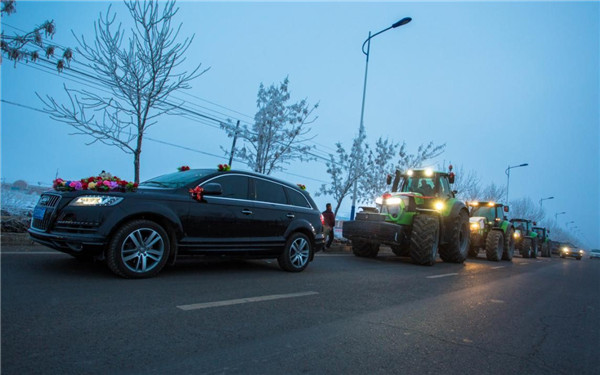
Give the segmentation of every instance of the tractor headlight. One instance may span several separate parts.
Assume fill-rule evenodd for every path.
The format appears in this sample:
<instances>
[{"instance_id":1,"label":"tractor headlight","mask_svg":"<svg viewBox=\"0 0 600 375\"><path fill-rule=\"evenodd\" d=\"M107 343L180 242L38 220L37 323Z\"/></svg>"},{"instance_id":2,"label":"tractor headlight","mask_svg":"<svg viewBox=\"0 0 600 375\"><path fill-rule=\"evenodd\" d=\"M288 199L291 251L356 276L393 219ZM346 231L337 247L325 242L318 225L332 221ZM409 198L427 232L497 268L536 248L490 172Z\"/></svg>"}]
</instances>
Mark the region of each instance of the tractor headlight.
<instances>
[{"instance_id":1,"label":"tractor headlight","mask_svg":"<svg viewBox=\"0 0 600 375\"><path fill-rule=\"evenodd\" d=\"M479 222L474 222L470 223L470 229L473 231L478 231L480 229L480 225Z\"/></svg>"},{"instance_id":2,"label":"tractor headlight","mask_svg":"<svg viewBox=\"0 0 600 375\"><path fill-rule=\"evenodd\" d=\"M568 252L570 250L566 247L565 247L561 250L564 252Z\"/></svg>"},{"instance_id":3,"label":"tractor headlight","mask_svg":"<svg viewBox=\"0 0 600 375\"><path fill-rule=\"evenodd\" d=\"M445 206L444 202L438 201L434 203L434 208L439 211L443 210Z\"/></svg>"},{"instance_id":4,"label":"tractor headlight","mask_svg":"<svg viewBox=\"0 0 600 375\"><path fill-rule=\"evenodd\" d=\"M582 254L585 252L582 250L580 250L579 253Z\"/></svg>"},{"instance_id":5,"label":"tractor headlight","mask_svg":"<svg viewBox=\"0 0 600 375\"><path fill-rule=\"evenodd\" d=\"M414 172L412 169L409 169L406 174L409 176L413 176Z\"/></svg>"},{"instance_id":6,"label":"tractor headlight","mask_svg":"<svg viewBox=\"0 0 600 375\"><path fill-rule=\"evenodd\" d=\"M381 197L377 197L375 200L376 204L378 205L382 205L383 203L383 198Z\"/></svg>"},{"instance_id":7,"label":"tractor headlight","mask_svg":"<svg viewBox=\"0 0 600 375\"><path fill-rule=\"evenodd\" d=\"M81 196L77 198L77 199L70 203L70 205L75 206L85 206L89 207L94 206L113 206L121 202L124 199L121 197L111 196L89 195L84 195L86 196Z\"/></svg>"},{"instance_id":8,"label":"tractor headlight","mask_svg":"<svg viewBox=\"0 0 600 375\"><path fill-rule=\"evenodd\" d=\"M386 200L386 204L391 205L399 205L401 203L402 199L399 197L391 197Z\"/></svg>"},{"instance_id":9,"label":"tractor headlight","mask_svg":"<svg viewBox=\"0 0 600 375\"><path fill-rule=\"evenodd\" d=\"M426 177L430 177L433 176L433 170L429 168L425 170L425 175Z\"/></svg>"},{"instance_id":10,"label":"tractor headlight","mask_svg":"<svg viewBox=\"0 0 600 375\"><path fill-rule=\"evenodd\" d=\"M516 230L513 235L513 236L515 239L520 237L521 235L520 230Z\"/></svg>"}]
</instances>

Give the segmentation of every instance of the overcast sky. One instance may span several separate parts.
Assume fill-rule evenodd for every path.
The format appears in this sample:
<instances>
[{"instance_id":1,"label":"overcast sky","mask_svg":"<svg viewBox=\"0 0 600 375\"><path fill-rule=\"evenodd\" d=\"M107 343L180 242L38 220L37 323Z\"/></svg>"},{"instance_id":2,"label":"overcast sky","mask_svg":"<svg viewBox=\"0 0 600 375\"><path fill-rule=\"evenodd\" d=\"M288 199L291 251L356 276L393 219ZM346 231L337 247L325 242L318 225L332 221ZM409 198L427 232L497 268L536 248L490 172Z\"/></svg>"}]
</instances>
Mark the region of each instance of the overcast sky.
<instances>
[{"instance_id":1,"label":"overcast sky","mask_svg":"<svg viewBox=\"0 0 600 375\"><path fill-rule=\"evenodd\" d=\"M584 244L600 249L600 224L599 25L600 11L599 2L444 2L440 3L388 2L269 2L265 3L180 1L176 23L182 22L181 37L195 35L184 69L199 63L211 69L192 83L192 89L175 95L186 107L218 120L229 118L250 123L256 110L256 95L261 82L268 86L289 77L292 99L320 103L312 130L317 154L327 156L338 141L348 146L358 131L365 61L361 46L370 31L377 32L406 16L414 18L410 24L386 32L372 39L364 123L370 142L381 136L405 143L413 153L422 142L446 143L446 152L430 164L437 167L449 162L477 172L483 183L506 184L505 169L510 166L528 162L530 166L511 170L510 199L529 197L535 202L552 195L555 199L543 202L548 217L553 220L557 212L567 212L558 216L559 226L574 220ZM70 134L72 129L31 108L43 108L35 93L64 98L62 86L77 88L98 83L65 71L62 75L42 64L15 64L4 58L1 67L1 112L2 180L9 182L22 179L34 184L50 184L56 175L68 179L77 179L106 170L125 179L133 179L133 157L115 148L100 144L86 145L91 139ZM214 121L196 117L164 116L147 134L142 153L141 180L176 170L177 166L212 167L227 160L219 146L229 148L231 141ZM16 14L2 17L2 30L9 35L19 30L30 30L47 19L53 19L58 27L53 42L61 46L77 47L71 32L93 39L93 23L101 12L106 12L109 2L36 2L18 0ZM294 183L303 183L314 196L322 183L329 181L323 159L307 163L294 163L276 176ZM126 26L130 21L124 5L115 1L111 7ZM349 216L351 200L345 200L339 216ZM316 197L317 202L322 208L331 197ZM234 162L235 169L246 169L245 165ZM73 68L80 66L76 54Z\"/></svg>"}]
</instances>

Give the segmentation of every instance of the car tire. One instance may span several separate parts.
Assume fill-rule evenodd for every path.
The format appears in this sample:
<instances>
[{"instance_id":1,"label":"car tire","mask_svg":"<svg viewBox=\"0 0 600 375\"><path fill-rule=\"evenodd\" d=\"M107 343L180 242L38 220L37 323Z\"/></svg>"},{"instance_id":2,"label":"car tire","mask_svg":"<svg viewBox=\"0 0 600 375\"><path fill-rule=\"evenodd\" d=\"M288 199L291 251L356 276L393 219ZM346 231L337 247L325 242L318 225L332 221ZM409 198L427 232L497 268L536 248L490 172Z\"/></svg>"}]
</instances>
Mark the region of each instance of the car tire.
<instances>
[{"instance_id":1,"label":"car tire","mask_svg":"<svg viewBox=\"0 0 600 375\"><path fill-rule=\"evenodd\" d=\"M531 239L529 238L524 238L521 243L520 252L522 257L525 258L530 258L531 256L532 250L532 246Z\"/></svg>"},{"instance_id":2,"label":"car tire","mask_svg":"<svg viewBox=\"0 0 600 375\"><path fill-rule=\"evenodd\" d=\"M504 239L503 232L496 230L492 230L488 235L486 241L486 256L487 260L492 261L499 261L502 257L504 249Z\"/></svg>"},{"instance_id":3,"label":"car tire","mask_svg":"<svg viewBox=\"0 0 600 375\"><path fill-rule=\"evenodd\" d=\"M409 246L404 245L392 245L390 246L393 253L397 256L404 256L402 257L410 256L410 250Z\"/></svg>"},{"instance_id":4,"label":"car tire","mask_svg":"<svg viewBox=\"0 0 600 375\"><path fill-rule=\"evenodd\" d=\"M374 243L365 241L357 240L352 240L352 250L354 255L358 257L375 258L378 254L379 249L380 245L378 243Z\"/></svg>"},{"instance_id":5,"label":"car tire","mask_svg":"<svg viewBox=\"0 0 600 375\"><path fill-rule=\"evenodd\" d=\"M301 233L294 233L287 240L284 250L277 259L280 267L284 270L290 272L299 272L304 270L308 265L313 251L310 239L305 235Z\"/></svg>"},{"instance_id":6,"label":"car tire","mask_svg":"<svg viewBox=\"0 0 600 375\"><path fill-rule=\"evenodd\" d=\"M512 260L514 253L515 247L514 234L514 230L513 228L509 226L506 231L505 233L504 240L504 250L502 256L502 260L512 261Z\"/></svg>"},{"instance_id":7,"label":"car tire","mask_svg":"<svg viewBox=\"0 0 600 375\"><path fill-rule=\"evenodd\" d=\"M583 259L580 257L575 258L578 260L579 260Z\"/></svg>"},{"instance_id":8,"label":"car tire","mask_svg":"<svg viewBox=\"0 0 600 375\"><path fill-rule=\"evenodd\" d=\"M163 227L153 221L145 220L134 220L123 225L115 232L110 241L106 253L106 261L110 270L117 275L126 278L147 278L152 277L159 273L164 267L168 259L170 250L170 241L167 233Z\"/></svg>"},{"instance_id":9,"label":"car tire","mask_svg":"<svg viewBox=\"0 0 600 375\"><path fill-rule=\"evenodd\" d=\"M436 261L439 244L439 218L428 215L421 214L415 216L413 220L413 226L411 235L410 256L413 262L417 264L432 266Z\"/></svg>"},{"instance_id":10,"label":"car tire","mask_svg":"<svg viewBox=\"0 0 600 375\"><path fill-rule=\"evenodd\" d=\"M470 240L469 217L468 213L462 209L453 220L446 230L450 230L450 240L445 244L440 246L439 253L443 261L454 263L463 263L468 255Z\"/></svg>"}]
</instances>

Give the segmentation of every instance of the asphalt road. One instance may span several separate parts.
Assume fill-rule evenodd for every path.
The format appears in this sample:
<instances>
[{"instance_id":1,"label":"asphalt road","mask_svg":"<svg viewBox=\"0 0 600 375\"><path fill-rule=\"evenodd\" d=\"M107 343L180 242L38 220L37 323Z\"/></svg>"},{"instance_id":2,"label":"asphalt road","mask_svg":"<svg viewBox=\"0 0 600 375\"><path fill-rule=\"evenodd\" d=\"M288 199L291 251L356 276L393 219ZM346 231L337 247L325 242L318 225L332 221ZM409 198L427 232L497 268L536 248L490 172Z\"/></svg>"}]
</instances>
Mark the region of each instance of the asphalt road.
<instances>
[{"instance_id":1,"label":"asphalt road","mask_svg":"<svg viewBox=\"0 0 600 375\"><path fill-rule=\"evenodd\" d=\"M15 249L3 246L1 261L1 374L25 374L413 374L599 374L600 363L600 261L551 258L525 259L516 256L513 262L489 262L483 259L469 260L463 265L439 263L432 267L421 267L387 253L375 259L359 259L347 253L319 254L303 273L293 274L280 271L275 261L253 261L186 259L150 280L126 280L114 277L104 265L79 262L69 256L39 247Z\"/></svg>"}]
</instances>

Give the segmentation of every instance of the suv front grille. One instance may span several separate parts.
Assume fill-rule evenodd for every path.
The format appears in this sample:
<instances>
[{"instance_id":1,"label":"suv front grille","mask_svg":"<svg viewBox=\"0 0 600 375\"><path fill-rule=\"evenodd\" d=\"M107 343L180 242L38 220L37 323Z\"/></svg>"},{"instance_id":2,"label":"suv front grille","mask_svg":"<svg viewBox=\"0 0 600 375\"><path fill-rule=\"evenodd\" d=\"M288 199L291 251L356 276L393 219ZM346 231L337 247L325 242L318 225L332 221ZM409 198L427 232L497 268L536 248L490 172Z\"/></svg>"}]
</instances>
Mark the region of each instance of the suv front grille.
<instances>
[{"instance_id":1,"label":"suv front grille","mask_svg":"<svg viewBox=\"0 0 600 375\"><path fill-rule=\"evenodd\" d=\"M62 196L56 194L46 193L41 195L39 202L34 209L34 213L32 218L31 227L35 229L42 230L46 230L49 228L53 214Z\"/></svg>"}]
</instances>

